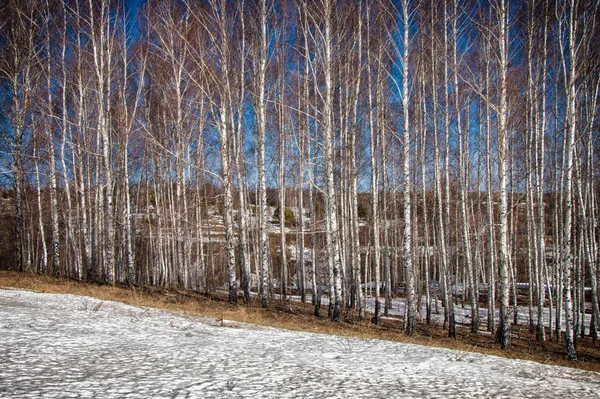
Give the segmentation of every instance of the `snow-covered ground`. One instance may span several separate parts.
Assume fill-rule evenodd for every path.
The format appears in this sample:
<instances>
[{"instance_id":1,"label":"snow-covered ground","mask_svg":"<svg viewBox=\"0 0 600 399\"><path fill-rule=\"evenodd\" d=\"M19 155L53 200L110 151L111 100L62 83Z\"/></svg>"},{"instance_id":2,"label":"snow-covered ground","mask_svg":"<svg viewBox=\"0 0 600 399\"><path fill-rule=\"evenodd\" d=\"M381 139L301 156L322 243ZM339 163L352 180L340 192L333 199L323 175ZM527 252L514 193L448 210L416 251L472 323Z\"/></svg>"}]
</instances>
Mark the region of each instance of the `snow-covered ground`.
<instances>
[{"instance_id":1,"label":"snow-covered ground","mask_svg":"<svg viewBox=\"0 0 600 399\"><path fill-rule=\"evenodd\" d=\"M463 306L455 303L455 319L456 323L468 326L471 324L471 307L468 303ZM398 297L392 299L391 307L388 312L390 316L397 316L404 317L406 310L406 298ZM436 313L435 297L431 298L431 320L438 323L444 323L444 310L441 299L437 299L437 311ZM529 310L527 306L517 306L519 325L528 325L529 321ZM479 321L480 333L485 333L487 321L487 308L479 307ZM365 302L367 312L374 314L375 308L375 300L371 291ZM423 322L426 316L427 305L424 298L422 298L420 310L417 316L418 322ZM550 312L548 307L544 307L544 326L549 327L549 318ZM589 335L589 328L591 320L591 314L586 314L584 319L585 323L585 332ZM326 307L329 302L328 296L324 294L321 299L322 306ZM566 330L566 321L562 312L561 325L562 332ZM495 311L496 322L499 323L500 315L499 306ZM290 298L297 303L301 301L300 296L295 295ZM534 320L537 324L537 309L534 308ZM310 303L312 298L311 294L307 294L307 302ZM510 320L513 321L513 309L511 306ZM383 306L384 298L380 299L383 313ZM222 293L227 292L223 286ZM555 318L552 323L556 323ZM279 299L278 295L274 296Z\"/></svg>"},{"instance_id":2,"label":"snow-covered ground","mask_svg":"<svg viewBox=\"0 0 600 399\"><path fill-rule=\"evenodd\" d=\"M600 374L572 369L464 352L383 341L347 338L274 329L131 306L84 297L36 293L16 290L0 290L0 397L89 397L110 398L191 397L208 398L284 398L288 397L331 398L381 397L386 398L432 397L589 398L600 397Z\"/></svg>"}]
</instances>

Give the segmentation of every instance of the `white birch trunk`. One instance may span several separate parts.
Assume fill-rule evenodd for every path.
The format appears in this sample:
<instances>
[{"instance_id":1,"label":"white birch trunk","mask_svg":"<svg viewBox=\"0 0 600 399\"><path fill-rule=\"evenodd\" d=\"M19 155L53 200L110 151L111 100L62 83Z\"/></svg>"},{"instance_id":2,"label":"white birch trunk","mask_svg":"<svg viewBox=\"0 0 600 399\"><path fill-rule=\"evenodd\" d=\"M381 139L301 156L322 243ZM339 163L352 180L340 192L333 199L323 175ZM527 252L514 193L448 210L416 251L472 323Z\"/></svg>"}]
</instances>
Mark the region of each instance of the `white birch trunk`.
<instances>
[{"instance_id":1,"label":"white birch trunk","mask_svg":"<svg viewBox=\"0 0 600 399\"><path fill-rule=\"evenodd\" d=\"M507 15L505 0L500 0L497 6L497 28L499 75L499 84L498 129L498 174L500 183L499 190L500 197L499 212L500 236L500 248L499 263L501 283L500 329L497 337L503 350L510 346L510 319L508 314L509 310L509 278L510 256L508 242L508 210L507 187L508 147L507 110L507 90L506 75L508 64L508 33L506 25Z\"/></svg>"},{"instance_id":2,"label":"white birch trunk","mask_svg":"<svg viewBox=\"0 0 600 399\"><path fill-rule=\"evenodd\" d=\"M239 219L239 255L241 266L241 275L242 287L246 304L250 304L250 256L248 248L248 213L246 197L247 189L245 168L244 161L244 139L242 122L244 112L243 108L245 97L245 65L246 49L245 26L244 14L242 10L240 16L242 28L241 50L242 58L240 63L238 100L236 132L233 137L235 141L235 151L236 175L238 183ZM244 2L239 5L243 8Z\"/></svg>"},{"instance_id":3,"label":"white birch trunk","mask_svg":"<svg viewBox=\"0 0 600 399\"><path fill-rule=\"evenodd\" d=\"M566 324L565 341L567 355L570 360L576 360L574 341L574 330L572 305L572 283L571 278L573 271L573 257L571 245L572 233L573 193L572 194L575 144L576 136L576 69L577 58L576 47L576 4L575 0L570 0L569 5L566 51L563 48L561 39L561 52L564 69L566 88L566 114L565 118L566 142L566 161L564 195L563 201L564 205L564 220L561 247L561 260L564 285L565 307L565 320ZM565 60L565 51L568 52L568 61ZM559 21L559 27L564 21Z\"/></svg>"},{"instance_id":4,"label":"white birch trunk","mask_svg":"<svg viewBox=\"0 0 600 399\"><path fill-rule=\"evenodd\" d=\"M334 140L333 117L333 97L332 92L333 88L332 75L332 47L333 39L331 22L334 5L332 0L324 0L324 47L325 57L323 61L323 70L325 81L325 91L323 119L323 147L325 166L326 191L325 195L326 201L326 238L327 256L329 260L330 268L333 273L333 291L329 295L333 305L331 319L338 322L342 316L342 281L338 234L337 207L334 176Z\"/></svg>"},{"instance_id":5,"label":"white birch trunk","mask_svg":"<svg viewBox=\"0 0 600 399\"><path fill-rule=\"evenodd\" d=\"M257 84L258 98L258 129L257 136L258 158L258 213L259 227L258 238L260 270L261 279L260 284L260 291L262 307L265 308L269 307L269 296L271 283L270 276L270 248L267 227L267 206L266 183L265 150L266 120L266 69L268 53L267 44L267 0L259 0L260 27L260 37Z\"/></svg>"},{"instance_id":6,"label":"white birch trunk","mask_svg":"<svg viewBox=\"0 0 600 399\"><path fill-rule=\"evenodd\" d=\"M444 199L443 204L444 218L445 222L440 226L441 232L440 243L444 248L446 260L446 264L444 272L444 277L446 281L446 308L448 316L448 336L454 338L456 334L454 302L454 296L452 286L455 279L452 271L450 251L451 253L451 248L447 240L450 233L447 231L450 220L450 129L451 130L449 117L450 109L450 102L449 93L450 87L448 58L449 59L448 29L446 25L448 16L447 7L447 2L444 2L444 20L443 24L444 32L444 63L443 67L444 85L444 147L445 151L444 162L444 187L443 191Z\"/></svg>"},{"instance_id":7,"label":"white birch trunk","mask_svg":"<svg viewBox=\"0 0 600 399\"><path fill-rule=\"evenodd\" d=\"M410 134L409 113L409 32L410 26L409 5L407 0L403 0L401 5L402 11L403 38L402 69L402 91L401 96L403 115L403 133L402 137L403 169L403 190L404 208L403 212L404 224L403 247L403 259L406 276L406 294L407 302L406 306L407 310L405 329L407 335L411 336L416 333L417 297L416 296L416 281L414 266L412 256L412 232L411 197L412 185L410 171L410 148L411 138Z\"/></svg>"},{"instance_id":8,"label":"white birch trunk","mask_svg":"<svg viewBox=\"0 0 600 399\"><path fill-rule=\"evenodd\" d=\"M537 173L536 178L537 220L538 225L537 228L538 237L537 241L538 275L538 303L537 301L538 314L537 327L538 325L537 339L541 341L545 341L544 312L545 293L546 291L542 276L546 267L545 225L544 202L544 184L545 150L546 112L546 88L547 58L546 53L547 49L548 31L548 16L546 12L544 19L543 45L542 50L543 56L542 79L540 91L542 100L540 105L541 115L539 122L536 126L535 149L535 156L534 160ZM544 10L548 10L548 2L544 1ZM550 322L552 313L550 310ZM550 333L552 329L550 325Z\"/></svg>"},{"instance_id":9,"label":"white birch trunk","mask_svg":"<svg viewBox=\"0 0 600 399\"><path fill-rule=\"evenodd\" d=\"M362 7L362 2L359 3L357 34L357 70L358 70L352 107L353 112L351 129L349 137L350 142L349 146L350 152L350 186L349 190L351 218L350 225L352 241L350 250L354 281L356 304L358 312L358 316L361 321L364 317L363 297L361 275L361 268L360 237L358 211L358 175L356 147L356 138L358 131L357 123L358 119L358 105L361 83L362 59L362 28L363 24Z\"/></svg>"},{"instance_id":10,"label":"white birch trunk","mask_svg":"<svg viewBox=\"0 0 600 399\"><path fill-rule=\"evenodd\" d=\"M41 187L39 167L39 160L37 152L37 146L38 145L34 144L33 149L33 159L35 167L35 175L37 199L38 211L38 219L40 234L40 239L42 247L42 267L40 271L43 273L46 273L48 268L48 253L46 241L44 224L43 217L43 212L41 191Z\"/></svg>"},{"instance_id":11,"label":"white birch trunk","mask_svg":"<svg viewBox=\"0 0 600 399\"><path fill-rule=\"evenodd\" d=\"M371 59L372 59L371 46L371 16L370 7L367 5L367 46L368 50L367 57L367 85L368 93L370 148L371 182L371 218L372 240L373 254L372 259L375 281L375 313L374 320L375 324L379 324L380 310L380 277L381 273L380 268L379 211L379 188L378 157L379 151L377 131L375 124L372 81L373 71ZM381 75L378 73L378 80Z\"/></svg>"},{"instance_id":12,"label":"white birch trunk","mask_svg":"<svg viewBox=\"0 0 600 399\"><path fill-rule=\"evenodd\" d=\"M53 129L53 124L54 114L53 112L54 102L52 94L52 81L51 60L50 39L51 33L49 24L50 14L50 10L47 2L46 5L45 25L46 33L45 45L46 57L46 102L46 111L44 127L47 140L50 189L50 207L52 231L52 275L59 275L63 272L62 268L60 246L60 233L58 207L58 180L57 176Z\"/></svg>"},{"instance_id":13,"label":"white birch trunk","mask_svg":"<svg viewBox=\"0 0 600 399\"><path fill-rule=\"evenodd\" d=\"M284 102L284 86L282 77L279 82L279 97L278 116L279 144L279 179L278 183L279 187L279 216L280 238L280 249L281 283L280 287L281 301L285 303L287 300L287 294L288 276L287 253L285 217L286 211L286 197L285 192L286 188L285 171L286 142L284 112L283 106Z\"/></svg>"},{"instance_id":14,"label":"white birch trunk","mask_svg":"<svg viewBox=\"0 0 600 399\"><path fill-rule=\"evenodd\" d=\"M489 35L486 35L484 46L485 50L485 94L486 136L485 140L486 144L486 198L488 233L488 274L489 278L488 301L487 329L492 335L496 333L496 246L495 237L495 225L493 204L492 177L492 148L491 103L492 99L490 83L491 78L490 76L491 40Z\"/></svg>"},{"instance_id":15,"label":"white birch trunk","mask_svg":"<svg viewBox=\"0 0 600 399\"><path fill-rule=\"evenodd\" d=\"M429 239L429 229L427 197L426 155L427 137L427 106L425 82L426 74L423 65L422 75L420 80L422 109L421 128L421 155L420 153L421 171L422 199L422 219L424 234L423 244L424 250L423 256L424 258L424 267L426 306L426 324L431 324L431 296L430 281L431 277L430 266L430 257L429 250L430 246ZM421 48L425 48L424 43Z\"/></svg>"}]
</instances>

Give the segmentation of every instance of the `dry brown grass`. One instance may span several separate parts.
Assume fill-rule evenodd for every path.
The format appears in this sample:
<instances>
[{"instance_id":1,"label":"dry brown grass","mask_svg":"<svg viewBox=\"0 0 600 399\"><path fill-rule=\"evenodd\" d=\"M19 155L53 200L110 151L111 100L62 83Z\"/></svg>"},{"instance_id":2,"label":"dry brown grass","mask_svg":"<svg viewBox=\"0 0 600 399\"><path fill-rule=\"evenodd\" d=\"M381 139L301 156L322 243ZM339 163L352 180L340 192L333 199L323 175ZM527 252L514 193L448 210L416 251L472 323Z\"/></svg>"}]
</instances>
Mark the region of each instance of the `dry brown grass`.
<instances>
[{"instance_id":1,"label":"dry brown grass","mask_svg":"<svg viewBox=\"0 0 600 399\"><path fill-rule=\"evenodd\" d=\"M314 318L312 306L307 304L294 303L290 306L276 303L268 310L262 309L257 301L249 306L229 304L224 295L215 294L208 296L192 291L156 288L133 288L86 283L65 279L58 279L44 275L6 271L0 271L0 287L8 287L32 290L37 292L71 294L94 297L99 299L117 301L137 306L158 308L212 317L218 320L229 320L279 328L325 334L363 338L371 338L448 348L518 359L530 360L535 362L569 367L600 372L600 346L594 346L589 337L578 343L578 362L572 362L566 359L562 344L548 341L541 343L535 341L535 337L523 326L515 327L514 332L521 338L513 338L511 349L502 351L496 343L491 335L486 333L470 334L469 328L457 327L457 339L449 339L441 326L418 324L418 335L411 337L402 334L401 319L386 319L378 326L351 318L343 322L335 323L324 317ZM326 315L327 309L323 308L322 313Z\"/></svg>"}]
</instances>

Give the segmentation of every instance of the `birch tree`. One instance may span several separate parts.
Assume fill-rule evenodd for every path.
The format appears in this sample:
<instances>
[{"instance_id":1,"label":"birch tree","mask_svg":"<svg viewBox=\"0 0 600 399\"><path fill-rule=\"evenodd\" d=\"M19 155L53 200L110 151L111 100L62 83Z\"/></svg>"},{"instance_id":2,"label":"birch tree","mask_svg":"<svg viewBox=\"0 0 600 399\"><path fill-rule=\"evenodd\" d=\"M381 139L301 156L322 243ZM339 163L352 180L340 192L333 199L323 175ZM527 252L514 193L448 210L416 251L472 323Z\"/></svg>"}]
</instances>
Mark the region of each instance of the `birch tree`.
<instances>
[{"instance_id":1,"label":"birch tree","mask_svg":"<svg viewBox=\"0 0 600 399\"><path fill-rule=\"evenodd\" d=\"M508 223L507 171L508 165L508 134L507 119L508 115L507 98L507 81L506 77L508 64L508 50L509 38L507 25L508 15L505 0L499 0L494 5L495 18L494 35L497 39L496 50L498 57L499 78L498 85L499 90L497 112L497 143L499 190L500 201L499 206L499 225L500 231L499 254L499 268L501 280L501 289L500 326L497 338L503 349L510 346L509 288L509 270Z\"/></svg>"},{"instance_id":2,"label":"birch tree","mask_svg":"<svg viewBox=\"0 0 600 399\"><path fill-rule=\"evenodd\" d=\"M341 320L343 301L341 296L342 285L341 264L339 248L339 236L337 216L337 205L334 176L334 140L333 117L333 86L332 65L333 56L332 51L334 39L332 25L333 14L336 5L334 0L323 0L323 26L320 32L324 47L322 65L324 80L324 91L322 128L323 154L325 166L325 215L326 221L325 236L329 268L333 275L333 285L329 303L333 303L331 318L335 321Z\"/></svg>"}]
</instances>

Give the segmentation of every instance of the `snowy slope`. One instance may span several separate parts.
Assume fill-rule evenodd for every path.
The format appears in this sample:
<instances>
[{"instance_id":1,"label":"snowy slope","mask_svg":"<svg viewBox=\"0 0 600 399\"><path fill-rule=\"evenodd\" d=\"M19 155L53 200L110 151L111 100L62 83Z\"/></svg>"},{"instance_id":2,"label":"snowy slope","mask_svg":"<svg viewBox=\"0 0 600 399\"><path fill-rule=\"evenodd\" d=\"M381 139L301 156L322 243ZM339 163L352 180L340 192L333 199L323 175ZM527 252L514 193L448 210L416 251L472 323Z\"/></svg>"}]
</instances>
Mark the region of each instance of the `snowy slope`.
<instances>
[{"instance_id":1,"label":"snowy slope","mask_svg":"<svg viewBox=\"0 0 600 399\"><path fill-rule=\"evenodd\" d=\"M273 329L205 318L194 318L180 314L69 295L55 295L13 290L0 290L0 397L57 397L142 398L154 397L275 398L437 397L586 398L600 397L600 374L464 352L383 341L346 338Z\"/></svg>"}]
</instances>

